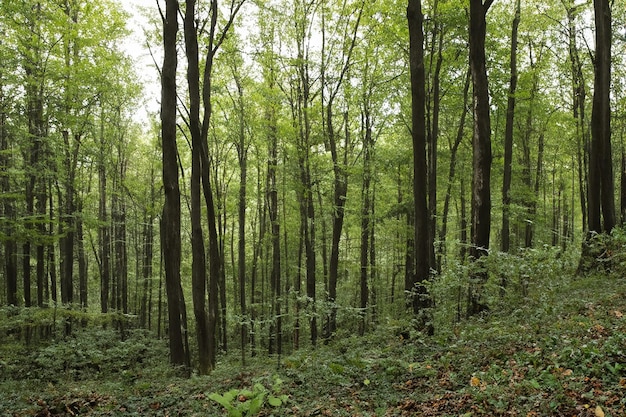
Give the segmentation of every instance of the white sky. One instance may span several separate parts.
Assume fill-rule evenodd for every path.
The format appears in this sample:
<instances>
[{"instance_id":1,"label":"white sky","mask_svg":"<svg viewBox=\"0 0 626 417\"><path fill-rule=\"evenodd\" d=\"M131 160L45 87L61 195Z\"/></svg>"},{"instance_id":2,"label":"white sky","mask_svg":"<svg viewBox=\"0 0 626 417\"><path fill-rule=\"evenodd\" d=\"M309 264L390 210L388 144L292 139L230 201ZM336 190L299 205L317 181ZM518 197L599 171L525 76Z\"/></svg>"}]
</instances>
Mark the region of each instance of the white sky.
<instances>
[{"instance_id":1,"label":"white sky","mask_svg":"<svg viewBox=\"0 0 626 417\"><path fill-rule=\"evenodd\" d=\"M152 58L146 45L146 38L144 32L147 28L148 22L142 13L141 9L148 9L158 16L157 0L117 0L122 7L132 16L128 23L128 27L133 33L122 46L125 51L130 55L133 60L136 74L140 81L144 86L144 101L139 110L136 119L147 127L150 113L154 113L158 114L159 109L160 91L159 77ZM152 45L153 50L157 55L157 62L162 59L158 54L160 50L159 45Z\"/></svg>"}]
</instances>

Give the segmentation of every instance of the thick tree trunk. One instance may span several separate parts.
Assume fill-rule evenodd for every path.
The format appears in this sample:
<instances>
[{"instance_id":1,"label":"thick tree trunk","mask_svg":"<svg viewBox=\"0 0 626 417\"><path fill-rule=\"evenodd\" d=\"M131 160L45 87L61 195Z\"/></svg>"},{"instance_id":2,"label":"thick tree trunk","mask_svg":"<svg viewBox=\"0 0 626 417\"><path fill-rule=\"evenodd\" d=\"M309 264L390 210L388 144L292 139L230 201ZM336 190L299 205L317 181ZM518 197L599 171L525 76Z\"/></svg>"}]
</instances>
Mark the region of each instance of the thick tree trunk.
<instances>
[{"instance_id":1,"label":"thick tree trunk","mask_svg":"<svg viewBox=\"0 0 626 417\"><path fill-rule=\"evenodd\" d=\"M488 254L490 237L491 215L491 203L490 172L492 159L491 146L491 134L490 111L488 82L486 68L485 44L486 30L486 14L493 0L470 0L470 19L469 30L470 64L472 74L474 101L473 163L472 194L472 216L470 258L475 262ZM478 265L470 278L469 297L467 314L471 316L478 313L486 308L482 300L481 287L487 279L487 272L482 266Z\"/></svg>"},{"instance_id":2,"label":"thick tree trunk","mask_svg":"<svg viewBox=\"0 0 626 417\"><path fill-rule=\"evenodd\" d=\"M187 78L190 98L189 121L191 136L192 157L191 184L190 188L191 196L192 265L192 297L195 320L199 362L198 370L201 375L207 375L212 367L209 352L209 337L208 318L206 308L206 263L202 224L201 195L201 177L202 173L201 156L200 93L200 81L199 60L195 8L196 1L187 1L184 19L184 33L187 61Z\"/></svg>"},{"instance_id":3,"label":"thick tree trunk","mask_svg":"<svg viewBox=\"0 0 626 417\"><path fill-rule=\"evenodd\" d=\"M427 310L431 307L432 302L424 283L430 276L432 256L434 248L433 243L434 236L430 232L429 210L427 201L428 179L428 173L426 153L425 106L426 93L425 85L423 17L421 5L421 0L409 0L407 10L410 44L409 50L412 109L412 132L414 173L413 180L414 212L415 225L413 278L411 288L411 302L414 314L419 315L421 329L431 334L434 330Z\"/></svg>"},{"instance_id":4,"label":"thick tree trunk","mask_svg":"<svg viewBox=\"0 0 626 417\"><path fill-rule=\"evenodd\" d=\"M163 33L164 55L161 77L161 108L163 163L163 181L165 193L165 202L161 227L162 244L165 264L165 278L168 303L170 361L176 365L184 365L186 361L186 355L183 345L182 324L182 311L185 307L181 303L180 261L181 255L180 216L181 218L179 179L176 138L176 103L177 99L176 86L176 75L177 63L176 40L178 29L177 15L179 9L177 0L166 0L166 12L163 22Z\"/></svg>"},{"instance_id":5,"label":"thick tree trunk","mask_svg":"<svg viewBox=\"0 0 626 417\"><path fill-rule=\"evenodd\" d=\"M614 227L616 218L614 198L614 181L613 177L610 120L611 116L610 99L611 75L611 49L612 43L611 12L609 0L594 0L594 4L596 31L596 43L594 89L593 104L591 122L591 130L592 136L589 172L589 231L610 233Z\"/></svg>"}]
</instances>

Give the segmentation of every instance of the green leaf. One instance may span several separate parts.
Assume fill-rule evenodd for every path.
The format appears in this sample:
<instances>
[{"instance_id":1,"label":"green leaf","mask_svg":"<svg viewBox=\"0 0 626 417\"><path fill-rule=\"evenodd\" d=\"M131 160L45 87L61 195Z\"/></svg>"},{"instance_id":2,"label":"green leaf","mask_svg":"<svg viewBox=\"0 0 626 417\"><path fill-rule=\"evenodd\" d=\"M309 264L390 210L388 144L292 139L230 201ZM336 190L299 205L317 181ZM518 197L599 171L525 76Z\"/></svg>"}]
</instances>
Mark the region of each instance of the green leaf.
<instances>
[{"instance_id":1,"label":"green leaf","mask_svg":"<svg viewBox=\"0 0 626 417\"><path fill-rule=\"evenodd\" d=\"M255 415L258 414L263 406L264 401L265 393L262 393L250 400L250 405L249 410L251 415Z\"/></svg>"},{"instance_id":2,"label":"green leaf","mask_svg":"<svg viewBox=\"0 0 626 417\"><path fill-rule=\"evenodd\" d=\"M227 398L228 393L227 392L224 396L219 394L214 392L214 393L209 394L208 398L216 402L226 409L230 412L234 409L234 408L231 403L232 397L231 398Z\"/></svg>"},{"instance_id":3,"label":"green leaf","mask_svg":"<svg viewBox=\"0 0 626 417\"><path fill-rule=\"evenodd\" d=\"M268 398L268 402L270 406L275 407L279 407L281 406L283 402L282 402L281 398L280 398L270 395Z\"/></svg>"}]
</instances>

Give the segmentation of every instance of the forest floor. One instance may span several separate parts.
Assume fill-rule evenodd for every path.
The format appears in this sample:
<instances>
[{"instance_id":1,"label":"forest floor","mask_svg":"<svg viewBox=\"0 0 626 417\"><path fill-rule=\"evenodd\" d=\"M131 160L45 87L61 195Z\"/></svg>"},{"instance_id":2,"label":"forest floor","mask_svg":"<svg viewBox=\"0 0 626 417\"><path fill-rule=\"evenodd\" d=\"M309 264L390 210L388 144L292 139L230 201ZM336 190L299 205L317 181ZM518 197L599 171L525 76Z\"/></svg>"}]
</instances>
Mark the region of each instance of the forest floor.
<instances>
[{"instance_id":1,"label":"forest floor","mask_svg":"<svg viewBox=\"0 0 626 417\"><path fill-rule=\"evenodd\" d=\"M93 329L80 332L63 342L24 347L23 343L0 342L0 416L144 416L461 416L626 416L626 279L614 275L598 274L590 277L562 279L558 285L546 285L531 297L493 309L485 316L452 324L432 337L423 337L412 331L409 340L397 336L400 329L393 325L382 325L365 337L339 335L329 344L297 351L279 358L249 358L247 367L243 367L236 353L222 356L216 370L208 377L181 377L167 365L167 346L144 332L134 331L122 342L112 330Z\"/></svg>"}]
</instances>

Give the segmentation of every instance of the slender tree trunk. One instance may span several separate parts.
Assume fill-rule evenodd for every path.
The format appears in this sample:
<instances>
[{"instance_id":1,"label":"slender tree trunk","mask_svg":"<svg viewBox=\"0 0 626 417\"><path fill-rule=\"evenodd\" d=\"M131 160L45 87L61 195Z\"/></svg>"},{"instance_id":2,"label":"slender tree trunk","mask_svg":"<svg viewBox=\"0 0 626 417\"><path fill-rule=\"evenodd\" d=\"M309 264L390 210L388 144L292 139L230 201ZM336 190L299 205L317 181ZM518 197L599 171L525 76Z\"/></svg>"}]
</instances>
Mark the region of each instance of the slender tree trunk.
<instances>
[{"instance_id":1,"label":"slender tree trunk","mask_svg":"<svg viewBox=\"0 0 626 417\"><path fill-rule=\"evenodd\" d=\"M57 264L54 243L47 244L49 272L50 276L50 290L52 302L56 306L58 300L57 277ZM49 233L50 243L55 233L53 224L54 214L54 201L53 194L51 191L48 196L48 201L51 223ZM52 183L50 180L48 189L52 190Z\"/></svg>"},{"instance_id":2,"label":"slender tree trunk","mask_svg":"<svg viewBox=\"0 0 626 417\"><path fill-rule=\"evenodd\" d=\"M465 124L467 113L467 108L469 88L471 76L470 72L468 69L466 77L463 96L463 104L457 132L454 143L450 148L451 152L447 186L442 214L442 222L439 237L439 245L440 249L438 254L439 258L437 264L441 269L442 261L441 257L445 257L449 208L452 195L452 187L456 174L457 157L458 149L463 139L464 135Z\"/></svg>"},{"instance_id":3,"label":"slender tree trunk","mask_svg":"<svg viewBox=\"0 0 626 417\"><path fill-rule=\"evenodd\" d=\"M117 174L116 186L117 190L113 197L113 211L112 215L115 257L115 272L117 291L117 309L125 314L128 313L128 271L126 220L126 205L123 185L125 178L126 166L126 162L123 158L121 150L118 150L118 158L119 170Z\"/></svg>"},{"instance_id":4,"label":"slender tree trunk","mask_svg":"<svg viewBox=\"0 0 626 417\"><path fill-rule=\"evenodd\" d=\"M46 226L46 204L47 200L46 189L46 182L45 178L40 178L39 187L37 194L36 208L38 216L38 223L37 227L38 235L38 241L36 247L36 268L37 290L37 304L39 307L43 307L47 305L49 301L46 292L47 281L45 271L46 264L44 239L47 235Z\"/></svg>"},{"instance_id":5,"label":"slender tree trunk","mask_svg":"<svg viewBox=\"0 0 626 417\"><path fill-rule=\"evenodd\" d=\"M79 301L81 308L86 309L88 306L88 267L84 244L84 240L83 221L81 217L76 220L77 240L77 254L79 282ZM80 199L78 203L79 204L78 211L82 213L83 207L82 199Z\"/></svg>"},{"instance_id":6,"label":"slender tree trunk","mask_svg":"<svg viewBox=\"0 0 626 417\"><path fill-rule=\"evenodd\" d=\"M344 113L345 134L343 151L340 155L334 121L334 102L346 77L351 64L352 54L355 46L364 4L364 1L359 8L352 35L350 46L343 60L343 65L338 75L336 83L332 86L326 107L326 133L333 163L333 190L332 229L331 246L328 273L328 301L331 305L324 338L329 339L336 330L336 322L337 308L336 303L339 268L339 246L343 229L348 186L348 154L350 147L350 141L347 112ZM322 95L327 84L325 69L327 65L322 64ZM324 61L326 50L324 42L322 53L322 60ZM325 25L323 35L325 40Z\"/></svg>"},{"instance_id":7,"label":"slender tree trunk","mask_svg":"<svg viewBox=\"0 0 626 417\"><path fill-rule=\"evenodd\" d=\"M460 203L460 222L459 227L460 231L459 236L460 245L459 258L463 262L467 259L468 253L468 222L467 209L466 186L465 178L462 174L460 177Z\"/></svg>"},{"instance_id":8,"label":"slender tree trunk","mask_svg":"<svg viewBox=\"0 0 626 417\"><path fill-rule=\"evenodd\" d=\"M430 264L431 268L440 272L441 268L436 259L434 247L434 238L437 233L437 176L439 129L441 90L440 84L441 80L441 71L443 60L443 48L444 32L438 16L434 16L432 27L432 44L430 56L430 72L432 79L432 83L431 90L428 94L429 98L426 101L426 116L428 129L426 134L427 162L427 167L429 226L429 236L431 236L433 246L430 250ZM438 0L435 0L432 8L435 14L437 14ZM435 62L433 71L433 61Z\"/></svg>"},{"instance_id":9,"label":"slender tree trunk","mask_svg":"<svg viewBox=\"0 0 626 417\"><path fill-rule=\"evenodd\" d=\"M238 260L237 267L239 287L239 298L241 311L241 315L243 319L240 327L242 362L245 366L245 349L247 344L246 303L246 216L247 194L247 177L248 145L246 144L245 129L245 114L243 86L237 69L233 68L232 70L235 83L237 87L237 99L236 103L239 118L238 141L236 145L237 152L240 171L238 205Z\"/></svg>"},{"instance_id":10,"label":"slender tree trunk","mask_svg":"<svg viewBox=\"0 0 626 417\"><path fill-rule=\"evenodd\" d=\"M621 222L622 226L626 224L626 149L625 151L622 143L621 162L620 189L620 194Z\"/></svg>"},{"instance_id":11,"label":"slender tree trunk","mask_svg":"<svg viewBox=\"0 0 626 417\"><path fill-rule=\"evenodd\" d=\"M280 240L280 225L278 209L278 192L276 179L277 155L277 136L276 131L275 118L272 116L271 120L270 141L271 142L268 161L268 184L269 218L271 226L272 253L271 270L271 275L270 279L274 306L274 316L276 319L275 331L276 351L279 355L282 353L282 327L281 298L282 294L281 281L281 263Z\"/></svg>"},{"instance_id":12,"label":"slender tree trunk","mask_svg":"<svg viewBox=\"0 0 626 417\"><path fill-rule=\"evenodd\" d=\"M517 71L517 59L518 29L521 18L521 0L516 0L515 15L512 25L510 59L510 77L506 115L506 120L504 144L504 166L502 196L502 207L503 211L502 215L501 248L502 252L508 252L510 247L510 210L511 198L510 194L512 174L513 136L514 121L516 98L516 92L518 76ZM506 281L503 277L503 285Z\"/></svg>"},{"instance_id":13,"label":"slender tree trunk","mask_svg":"<svg viewBox=\"0 0 626 417\"><path fill-rule=\"evenodd\" d=\"M363 336L367 330L369 295L369 264L368 257L370 253L369 248L370 241L371 215L371 169L372 139L371 121L369 112L367 110L363 116L364 124L363 129L364 133L363 142L363 172L362 197L360 244L360 302L359 306L360 310L359 335Z\"/></svg>"},{"instance_id":14,"label":"slender tree trunk","mask_svg":"<svg viewBox=\"0 0 626 417\"><path fill-rule=\"evenodd\" d=\"M537 210L537 200L538 200L543 169L544 141L545 141L544 134L541 133L538 140L537 162L535 174L535 181L533 191L535 197L531 203L529 209L529 217L534 220ZM532 222L526 223L525 242L525 247L530 249L533 245L534 228Z\"/></svg>"},{"instance_id":15,"label":"slender tree trunk","mask_svg":"<svg viewBox=\"0 0 626 417\"><path fill-rule=\"evenodd\" d=\"M568 22L569 57L571 66L572 90L573 101L572 106L573 116L576 120L577 164L579 183L579 191L582 219L582 227L587 229L588 225L587 217L588 215L587 203L588 197L588 150L589 146L587 122L585 116L586 86L575 35L579 32L575 22L575 13L577 8L584 6L583 4L576 6L572 5L569 0L561 0L566 10Z\"/></svg>"},{"instance_id":16,"label":"slender tree trunk","mask_svg":"<svg viewBox=\"0 0 626 417\"><path fill-rule=\"evenodd\" d=\"M143 249L141 263L142 293L140 305L140 326L146 328L150 328L150 313L152 310L151 302L152 290L153 259L154 229L154 218L153 207L155 203L155 192L154 181L150 181L150 201L149 206L145 209L142 235L143 241ZM154 171L152 168L150 178L154 179Z\"/></svg>"},{"instance_id":17,"label":"slender tree trunk","mask_svg":"<svg viewBox=\"0 0 626 417\"><path fill-rule=\"evenodd\" d=\"M107 179L106 168L104 160L106 153L104 142L104 118L101 116L101 137L100 160L98 164L99 192L99 219L100 225L98 229L99 254L98 259L100 278L100 295L101 313L108 313L109 301L111 272L110 271L110 259L111 257L109 231L110 227L107 210Z\"/></svg>"},{"instance_id":18,"label":"slender tree trunk","mask_svg":"<svg viewBox=\"0 0 626 417\"><path fill-rule=\"evenodd\" d=\"M6 197L2 201L2 210L1 214L4 219L3 224L2 232L5 236L3 244L4 252L4 277L6 284L6 297L7 305L18 306L17 287L17 248L14 233L15 211L12 201ZM9 171L12 164L9 153L5 152L9 149L9 133L7 127L7 115L3 106L0 110L0 192L4 195L9 194L10 190ZM0 88L0 105L4 105L5 98L3 95L4 88ZM0 83L4 78L0 77Z\"/></svg>"}]
</instances>

